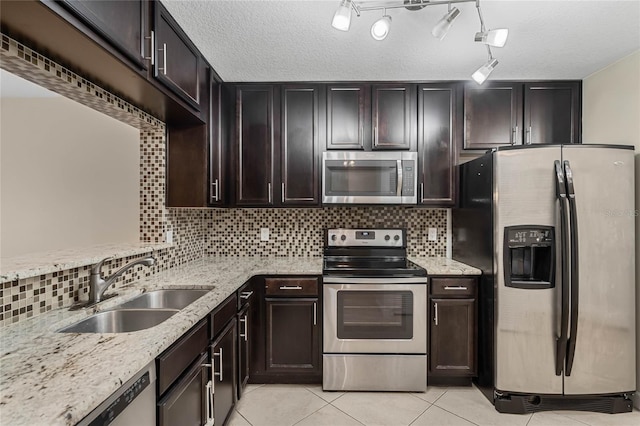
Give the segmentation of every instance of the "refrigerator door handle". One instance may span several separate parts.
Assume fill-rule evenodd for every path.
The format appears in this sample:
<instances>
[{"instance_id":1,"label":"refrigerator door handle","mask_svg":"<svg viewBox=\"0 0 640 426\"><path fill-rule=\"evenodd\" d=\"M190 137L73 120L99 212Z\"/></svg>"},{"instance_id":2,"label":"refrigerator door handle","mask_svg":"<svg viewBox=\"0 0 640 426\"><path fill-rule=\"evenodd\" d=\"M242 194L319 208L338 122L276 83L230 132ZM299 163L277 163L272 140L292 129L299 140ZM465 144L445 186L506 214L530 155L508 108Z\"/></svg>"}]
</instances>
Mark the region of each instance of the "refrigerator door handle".
<instances>
[{"instance_id":1,"label":"refrigerator door handle","mask_svg":"<svg viewBox=\"0 0 640 426\"><path fill-rule=\"evenodd\" d=\"M573 175L569 161L563 161L564 174L566 179L567 195L569 204L570 232L570 246L571 256L570 267L571 283L570 306L570 328L567 346L567 355L565 371L565 376L570 376L572 369L576 345L578 323L579 291L578 250L578 226L576 204L576 198L574 188L574 180Z\"/></svg>"},{"instance_id":2,"label":"refrigerator door handle","mask_svg":"<svg viewBox=\"0 0 640 426\"><path fill-rule=\"evenodd\" d=\"M568 205L565 178L560 161L556 160L554 163L556 178L556 196L559 202L560 209L561 235L561 251L562 259L560 264L562 269L561 294L562 303L561 306L561 313L560 336L556 338L556 354L555 373L558 377L562 375L565 362L568 336L569 316L569 253Z\"/></svg>"}]
</instances>

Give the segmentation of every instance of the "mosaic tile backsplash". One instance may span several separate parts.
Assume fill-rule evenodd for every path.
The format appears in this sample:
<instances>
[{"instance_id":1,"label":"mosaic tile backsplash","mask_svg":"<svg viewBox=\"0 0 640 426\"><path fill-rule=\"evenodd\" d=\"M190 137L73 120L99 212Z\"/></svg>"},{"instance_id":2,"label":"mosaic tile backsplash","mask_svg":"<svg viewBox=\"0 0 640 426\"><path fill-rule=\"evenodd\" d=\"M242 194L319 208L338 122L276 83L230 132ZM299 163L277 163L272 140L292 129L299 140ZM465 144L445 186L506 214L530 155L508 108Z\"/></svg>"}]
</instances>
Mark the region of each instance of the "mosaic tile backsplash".
<instances>
[{"instance_id":1,"label":"mosaic tile backsplash","mask_svg":"<svg viewBox=\"0 0 640 426\"><path fill-rule=\"evenodd\" d=\"M324 229L328 228L379 227L391 227L407 228L408 252L410 256L445 256L447 245L447 210L398 207L332 207L319 209L219 209L205 211L205 254L211 256L279 256L322 257ZM437 241L428 241L428 227L438 228ZM269 228L270 234L269 241L260 241L260 228Z\"/></svg>"}]
</instances>

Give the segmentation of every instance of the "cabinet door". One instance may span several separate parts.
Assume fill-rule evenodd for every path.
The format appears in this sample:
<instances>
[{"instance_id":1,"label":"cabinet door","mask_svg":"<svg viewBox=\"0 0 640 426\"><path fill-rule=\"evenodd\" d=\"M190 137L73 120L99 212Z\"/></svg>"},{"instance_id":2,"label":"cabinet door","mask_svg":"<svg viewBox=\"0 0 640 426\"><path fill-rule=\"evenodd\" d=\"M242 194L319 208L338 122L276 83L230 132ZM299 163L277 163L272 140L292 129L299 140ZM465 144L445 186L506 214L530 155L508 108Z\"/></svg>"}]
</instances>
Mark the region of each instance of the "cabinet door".
<instances>
[{"instance_id":1,"label":"cabinet door","mask_svg":"<svg viewBox=\"0 0 640 426\"><path fill-rule=\"evenodd\" d=\"M525 84L524 95L524 110L525 144L542 144L581 143L580 130L580 109L581 87L580 82L569 81L567 82L548 82Z\"/></svg>"},{"instance_id":2,"label":"cabinet door","mask_svg":"<svg viewBox=\"0 0 640 426\"><path fill-rule=\"evenodd\" d=\"M148 6L148 2L143 0L116 1L108 0L63 0L62 3L71 10L129 59L142 69L146 69L145 52L145 44L150 46L150 42L144 38L146 33Z\"/></svg>"},{"instance_id":3,"label":"cabinet door","mask_svg":"<svg viewBox=\"0 0 640 426\"><path fill-rule=\"evenodd\" d=\"M452 299L439 298L431 300L430 351L429 358L430 372L437 375L474 376L476 372L476 324L475 299Z\"/></svg>"},{"instance_id":4,"label":"cabinet door","mask_svg":"<svg viewBox=\"0 0 640 426\"><path fill-rule=\"evenodd\" d=\"M496 147L522 144L522 84L514 83L490 82L481 87L468 85L464 89L464 149L488 149Z\"/></svg>"},{"instance_id":5,"label":"cabinet door","mask_svg":"<svg viewBox=\"0 0 640 426\"><path fill-rule=\"evenodd\" d=\"M221 87L219 83L215 82L213 78L210 78L209 88L210 106L210 111L208 123L209 149L209 204L215 206L224 205L226 192L224 179L226 171L225 163L226 148L223 142L222 125L222 98Z\"/></svg>"},{"instance_id":6,"label":"cabinet door","mask_svg":"<svg viewBox=\"0 0 640 426\"><path fill-rule=\"evenodd\" d=\"M205 353L194 363L192 367L179 382L175 384L171 390L158 403L158 426L200 426L206 423L206 407L208 395L207 388L208 378L207 369L202 365L207 363L208 355Z\"/></svg>"},{"instance_id":7,"label":"cabinet door","mask_svg":"<svg viewBox=\"0 0 640 426\"><path fill-rule=\"evenodd\" d=\"M266 303L266 324L267 328L266 361L266 368L267 372L311 373L320 371L320 345L318 327L318 298L267 298Z\"/></svg>"},{"instance_id":8,"label":"cabinet door","mask_svg":"<svg viewBox=\"0 0 640 426\"><path fill-rule=\"evenodd\" d=\"M365 149L365 140L370 140L370 100L369 87L364 85L328 85L327 90L327 149L340 149L361 150Z\"/></svg>"},{"instance_id":9,"label":"cabinet door","mask_svg":"<svg viewBox=\"0 0 640 426\"><path fill-rule=\"evenodd\" d=\"M451 206L455 204L456 175L455 170L457 140L461 134L458 108L460 107L459 90L456 84L419 85L418 92L418 129L419 177L419 203L426 205Z\"/></svg>"},{"instance_id":10,"label":"cabinet door","mask_svg":"<svg viewBox=\"0 0 640 426\"><path fill-rule=\"evenodd\" d=\"M200 100L199 89L201 76L199 75L200 61L200 54L176 22L161 4L160 2L154 2L155 10L155 20L154 24L155 38L154 76L193 107L199 110Z\"/></svg>"},{"instance_id":11,"label":"cabinet door","mask_svg":"<svg viewBox=\"0 0 640 426\"><path fill-rule=\"evenodd\" d=\"M372 149L409 149L413 146L415 119L415 110L413 106L415 102L415 90L413 85L387 84L389 85L373 85L372 90L372 109L373 143Z\"/></svg>"},{"instance_id":12,"label":"cabinet door","mask_svg":"<svg viewBox=\"0 0 640 426\"><path fill-rule=\"evenodd\" d=\"M318 88L314 86L284 86L282 90L281 143L281 175L280 200L282 205L319 205L319 183L320 179L318 146L319 132L319 116L318 107L319 103Z\"/></svg>"},{"instance_id":13,"label":"cabinet door","mask_svg":"<svg viewBox=\"0 0 640 426\"><path fill-rule=\"evenodd\" d=\"M237 154L236 205L273 205L274 163L274 86L238 86L236 97L236 140L235 147Z\"/></svg>"},{"instance_id":14,"label":"cabinet door","mask_svg":"<svg viewBox=\"0 0 640 426\"><path fill-rule=\"evenodd\" d=\"M243 390L247 383L249 378L251 346L250 331L253 311L251 309L251 302L248 302L238 314L238 387L238 399L241 398Z\"/></svg>"},{"instance_id":15,"label":"cabinet door","mask_svg":"<svg viewBox=\"0 0 640 426\"><path fill-rule=\"evenodd\" d=\"M213 377L212 377L214 397L214 414L215 424L224 424L234 406L237 396L237 390L236 337L237 329L235 317L230 322L220 334L211 346L211 363L213 370Z\"/></svg>"}]
</instances>

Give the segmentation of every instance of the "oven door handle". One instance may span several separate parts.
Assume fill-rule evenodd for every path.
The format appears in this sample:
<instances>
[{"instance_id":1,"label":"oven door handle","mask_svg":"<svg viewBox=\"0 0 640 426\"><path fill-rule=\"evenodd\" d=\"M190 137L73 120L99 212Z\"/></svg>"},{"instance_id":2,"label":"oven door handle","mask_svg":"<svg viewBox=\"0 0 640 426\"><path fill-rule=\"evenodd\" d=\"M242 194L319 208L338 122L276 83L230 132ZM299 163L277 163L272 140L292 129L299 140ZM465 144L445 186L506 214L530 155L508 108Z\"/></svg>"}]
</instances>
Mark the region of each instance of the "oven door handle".
<instances>
[{"instance_id":1,"label":"oven door handle","mask_svg":"<svg viewBox=\"0 0 640 426\"><path fill-rule=\"evenodd\" d=\"M323 283L332 284L406 284L427 284L428 280L427 277L395 277L391 276L386 278L377 276L377 277L366 278L358 277L360 278L348 277L323 276Z\"/></svg>"}]
</instances>

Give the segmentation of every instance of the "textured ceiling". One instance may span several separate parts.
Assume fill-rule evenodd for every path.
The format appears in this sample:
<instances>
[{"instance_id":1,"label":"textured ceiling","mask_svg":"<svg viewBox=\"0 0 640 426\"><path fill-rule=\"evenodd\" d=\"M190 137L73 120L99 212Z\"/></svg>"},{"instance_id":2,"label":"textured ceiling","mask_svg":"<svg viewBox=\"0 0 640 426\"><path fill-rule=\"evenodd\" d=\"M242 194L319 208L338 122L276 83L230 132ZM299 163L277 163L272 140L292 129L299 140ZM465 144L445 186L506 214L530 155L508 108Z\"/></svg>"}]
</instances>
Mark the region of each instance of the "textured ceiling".
<instances>
[{"instance_id":1,"label":"textured ceiling","mask_svg":"<svg viewBox=\"0 0 640 426\"><path fill-rule=\"evenodd\" d=\"M363 12L359 18L353 14L350 32L337 31L331 27L331 20L340 1L224 0L193 1L161 0L224 81L329 81L362 80L451 80L469 79L471 73L486 61L486 48L472 39L480 26L474 2L457 4L461 12L448 35L441 42L431 35L431 29L447 10L447 6L433 5L417 11L388 9L393 21L389 36L383 41L374 41L369 33L371 24L383 14L377 11ZM640 48L640 1L494 1L482 0L481 4L487 28L509 27L509 38L505 48L493 50L499 64L490 79L581 79Z\"/></svg>"}]
</instances>

